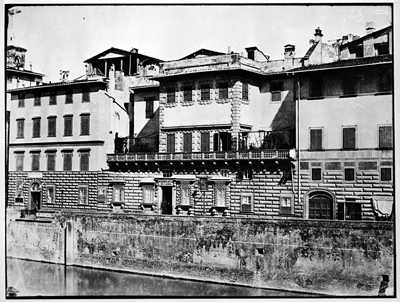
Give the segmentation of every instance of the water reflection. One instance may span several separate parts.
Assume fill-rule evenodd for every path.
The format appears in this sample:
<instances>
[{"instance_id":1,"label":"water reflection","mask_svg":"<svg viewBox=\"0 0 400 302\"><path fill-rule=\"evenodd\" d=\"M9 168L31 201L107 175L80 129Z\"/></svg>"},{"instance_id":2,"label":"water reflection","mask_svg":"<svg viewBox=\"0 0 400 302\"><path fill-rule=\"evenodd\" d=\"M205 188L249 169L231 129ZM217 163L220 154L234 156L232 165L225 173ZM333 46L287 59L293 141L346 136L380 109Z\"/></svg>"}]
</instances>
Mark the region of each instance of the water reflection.
<instances>
[{"instance_id":1,"label":"water reflection","mask_svg":"<svg viewBox=\"0 0 400 302\"><path fill-rule=\"evenodd\" d=\"M190 281L125 273L92 269L77 267L66 267L61 265L16 259L7 259L7 286L12 287L18 290L17 297L40 296L96 296L100 295L111 296L191 296L189 297L215 296L306 296L306 294L291 293L269 290L236 286L223 285L204 282Z\"/></svg>"}]
</instances>

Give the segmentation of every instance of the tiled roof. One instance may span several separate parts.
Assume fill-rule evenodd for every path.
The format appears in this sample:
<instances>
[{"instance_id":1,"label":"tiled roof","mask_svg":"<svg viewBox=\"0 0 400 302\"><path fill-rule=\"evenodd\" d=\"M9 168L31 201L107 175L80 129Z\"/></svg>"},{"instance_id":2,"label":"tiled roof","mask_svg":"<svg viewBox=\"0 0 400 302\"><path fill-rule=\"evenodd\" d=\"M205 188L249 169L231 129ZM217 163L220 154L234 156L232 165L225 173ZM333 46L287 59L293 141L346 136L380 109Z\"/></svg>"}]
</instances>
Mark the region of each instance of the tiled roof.
<instances>
[{"instance_id":1,"label":"tiled roof","mask_svg":"<svg viewBox=\"0 0 400 302\"><path fill-rule=\"evenodd\" d=\"M392 62L392 55L388 54L390 55L385 55L370 57L368 57L352 59L341 60L330 63L320 64L315 64L302 67L295 68L290 70L290 72L301 71L306 70L325 69L342 67L351 66L366 65L380 63L388 62Z\"/></svg>"},{"instance_id":2,"label":"tiled roof","mask_svg":"<svg viewBox=\"0 0 400 302\"><path fill-rule=\"evenodd\" d=\"M11 72L22 73L29 74L33 75L44 76L44 74L39 73L28 70L22 70L15 68L7 67L7 72Z\"/></svg>"}]
</instances>

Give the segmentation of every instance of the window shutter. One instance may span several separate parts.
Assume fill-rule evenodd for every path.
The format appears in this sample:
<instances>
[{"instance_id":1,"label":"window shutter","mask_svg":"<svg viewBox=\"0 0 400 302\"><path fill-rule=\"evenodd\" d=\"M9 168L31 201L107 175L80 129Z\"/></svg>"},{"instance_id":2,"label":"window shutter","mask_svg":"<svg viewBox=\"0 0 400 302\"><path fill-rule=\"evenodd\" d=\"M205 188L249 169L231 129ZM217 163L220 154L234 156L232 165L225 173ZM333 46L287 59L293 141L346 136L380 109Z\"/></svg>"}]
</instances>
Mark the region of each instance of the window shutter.
<instances>
[{"instance_id":1,"label":"window shutter","mask_svg":"<svg viewBox=\"0 0 400 302\"><path fill-rule=\"evenodd\" d=\"M53 153L48 153L47 156L47 170L50 171L54 171L55 169L55 154Z\"/></svg>"},{"instance_id":2,"label":"window shutter","mask_svg":"<svg viewBox=\"0 0 400 302\"><path fill-rule=\"evenodd\" d=\"M391 148L393 147L392 138L392 127L390 126L386 126L384 127L380 127L379 130L379 148Z\"/></svg>"},{"instance_id":3,"label":"window shutter","mask_svg":"<svg viewBox=\"0 0 400 302\"><path fill-rule=\"evenodd\" d=\"M174 153L175 151L175 134L167 134L167 152L170 153Z\"/></svg>"},{"instance_id":4,"label":"window shutter","mask_svg":"<svg viewBox=\"0 0 400 302\"><path fill-rule=\"evenodd\" d=\"M184 133L184 137L183 135L184 141L183 143L184 147L184 152L192 152L192 133Z\"/></svg>"},{"instance_id":5,"label":"window shutter","mask_svg":"<svg viewBox=\"0 0 400 302\"><path fill-rule=\"evenodd\" d=\"M355 128L343 128L343 148L346 149L355 149Z\"/></svg>"},{"instance_id":6,"label":"window shutter","mask_svg":"<svg viewBox=\"0 0 400 302\"><path fill-rule=\"evenodd\" d=\"M89 169L89 153L87 152L81 152L80 157L80 170L83 171L88 171Z\"/></svg>"},{"instance_id":7,"label":"window shutter","mask_svg":"<svg viewBox=\"0 0 400 302\"><path fill-rule=\"evenodd\" d=\"M322 148L322 130L320 129L311 129L310 132L310 149L313 150L321 150Z\"/></svg>"},{"instance_id":8,"label":"window shutter","mask_svg":"<svg viewBox=\"0 0 400 302\"><path fill-rule=\"evenodd\" d=\"M201 135L201 152L209 152L210 150L210 136L209 132L202 132Z\"/></svg>"}]
</instances>

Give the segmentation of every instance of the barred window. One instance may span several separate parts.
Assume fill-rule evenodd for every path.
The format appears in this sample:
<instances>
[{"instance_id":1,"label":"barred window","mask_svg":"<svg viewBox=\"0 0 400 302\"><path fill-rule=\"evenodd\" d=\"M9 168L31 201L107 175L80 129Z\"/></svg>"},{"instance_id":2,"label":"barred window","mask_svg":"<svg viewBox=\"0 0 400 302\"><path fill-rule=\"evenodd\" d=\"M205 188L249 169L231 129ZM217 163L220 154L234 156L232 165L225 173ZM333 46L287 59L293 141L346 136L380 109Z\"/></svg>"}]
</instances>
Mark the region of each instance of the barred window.
<instances>
[{"instance_id":1,"label":"barred window","mask_svg":"<svg viewBox=\"0 0 400 302\"><path fill-rule=\"evenodd\" d=\"M240 207L241 212L246 213L253 212L253 195L251 194L242 194L241 197L241 209Z\"/></svg>"},{"instance_id":2,"label":"barred window","mask_svg":"<svg viewBox=\"0 0 400 302\"><path fill-rule=\"evenodd\" d=\"M294 206L294 196L292 195L281 195L280 198L280 214L285 215L293 214L294 209L293 204Z\"/></svg>"},{"instance_id":3,"label":"barred window","mask_svg":"<svg viewBox=\"0 0 400 302\"><path fill-rule=\"evenodd\" d=\"M53 185L47 185L46 190L46 198L47 198L46 202L50 204L55 204L55 196L56 198L55 191L55 186Z\"/></svg>"},{"instance_id":4,"label":"barred window","mask_svg":"<svg viewBox=\"0 0 400 302\"><path fill-rule=\"evenodd\" d=\"M226 192L226 186L224 182L215 182L214 187L214 202L215 206L225 206Z\"/></svg>"},{"instance_id":5,"label":"barred window","mask_svg":"<svg viewBox=\"0 0 400 302\"><path fill-rule=\"evenodd\" d=\"M144 184L142 187L143 197L142 202L145 203L153 203L154 201L154 197L155 193L153 184Z\"/></svg>"}]
</instances>

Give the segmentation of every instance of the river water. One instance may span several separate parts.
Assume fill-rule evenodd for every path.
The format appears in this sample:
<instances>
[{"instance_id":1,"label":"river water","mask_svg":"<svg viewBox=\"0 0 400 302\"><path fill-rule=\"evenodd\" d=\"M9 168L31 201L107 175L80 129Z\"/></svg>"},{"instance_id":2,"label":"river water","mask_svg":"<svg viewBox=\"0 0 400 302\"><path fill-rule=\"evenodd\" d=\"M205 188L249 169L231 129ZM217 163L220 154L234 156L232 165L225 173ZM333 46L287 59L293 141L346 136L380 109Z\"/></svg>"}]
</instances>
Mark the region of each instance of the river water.
<instances>
[{"instance_id":1,"label":"river water","mask_svg":"<svg viewBox=\"0 0 400 302\"><path fill-rule=\"evenodd\" d=\"M18 290L17 297L58 296L108 296L112 297L125 296L167 296L196 297L219 297L243 297L247 296L270 297L303 297L312 295L255 288L185 280L150 276L128 273L53 264L26 260L7 258L7 287L12 287Z\"/></svg>"}]
</instances>

